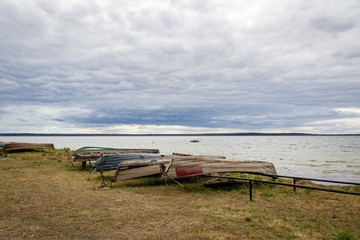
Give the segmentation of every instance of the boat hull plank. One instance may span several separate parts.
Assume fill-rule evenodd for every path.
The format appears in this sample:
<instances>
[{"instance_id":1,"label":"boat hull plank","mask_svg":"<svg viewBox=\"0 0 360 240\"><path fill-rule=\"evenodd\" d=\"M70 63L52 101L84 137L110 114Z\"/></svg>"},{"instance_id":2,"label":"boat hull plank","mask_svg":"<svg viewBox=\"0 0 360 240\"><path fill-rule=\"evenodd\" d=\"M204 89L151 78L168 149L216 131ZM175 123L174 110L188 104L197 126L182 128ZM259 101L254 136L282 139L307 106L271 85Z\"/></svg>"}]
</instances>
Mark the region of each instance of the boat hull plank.
<instances>
[{"instance_id":1,"label":"boat hull plank","mask_svg":"<svg viewBox=\"0 0 360 240\"><path fill-rule=\"evenodd\" d=\"M160 165L153 165L149 166L142 167L127 169L126 171L122 171L115 175L114 180L114 181L118 181L130 179L147 176L159 174L161 171ZM167 167L166 164L165 167Z\"/></svg>"},{"instance_id":2,"label":"boat hull plank","mask_svg":"<svg viewBox=\"0 0 360 240\"><path fill-rule=\"evenodd\" d=\"M124 161L120 163L119 162L118 168L119 170L129 168L136 168L148 166L165 164L169 164L172 160L172 158L170 157L164 157L162 158L154 158L148 159L132 160Z\"/></svg>"},{"instance_id":3,"label":"boat hull plank","mask_svg":"<svg viewBox=\"0 0 360 240\"><path fill-rule=\"evenodd\" d=\"M3 147L3 151L24 150L22 149L42 149L46 148L50 149L54 149L54 145L49 143L6 143Z\"/></svg>"}]
</instances>

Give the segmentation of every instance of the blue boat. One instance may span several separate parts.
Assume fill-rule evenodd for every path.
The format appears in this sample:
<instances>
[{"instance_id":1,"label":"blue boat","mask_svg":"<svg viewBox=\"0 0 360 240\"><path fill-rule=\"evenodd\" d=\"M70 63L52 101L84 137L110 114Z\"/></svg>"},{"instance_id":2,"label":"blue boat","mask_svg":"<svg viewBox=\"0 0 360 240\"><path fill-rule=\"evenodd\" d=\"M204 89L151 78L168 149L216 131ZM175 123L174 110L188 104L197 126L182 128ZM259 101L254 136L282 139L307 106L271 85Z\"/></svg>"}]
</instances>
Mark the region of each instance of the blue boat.
<instances>
[{"instance_id":1,"label":"blue boat","mask_svg":"<svg viewBox=\"0 0 360 240\"><path fill-rule=\"evenodd\" d=\"M168 155L156 154L136 153L124 153L126 154L107 155L103 155L95 162L90 170L91 174L99 171L103 171L116 170L120 163L124 161L135 160L153 158L160 158L177 156L179 155L174 155L172 154Z\"/></svg>"}]
</instances>

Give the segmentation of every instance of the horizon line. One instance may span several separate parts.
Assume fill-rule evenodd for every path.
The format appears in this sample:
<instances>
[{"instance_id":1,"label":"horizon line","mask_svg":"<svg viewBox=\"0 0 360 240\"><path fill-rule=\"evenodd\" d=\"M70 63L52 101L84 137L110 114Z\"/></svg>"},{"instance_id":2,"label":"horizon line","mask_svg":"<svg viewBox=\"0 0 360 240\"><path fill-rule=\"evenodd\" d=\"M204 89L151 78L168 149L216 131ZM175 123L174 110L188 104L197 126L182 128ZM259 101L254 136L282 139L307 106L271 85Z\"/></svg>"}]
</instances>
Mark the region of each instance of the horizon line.
<instances>
[{"instance_id":1,"label":"horizon line","mask_svg":"<svg viewBox=\"0 0 360 240\"><path fill-rule=\"evenodd\" d=\"M159 133L153 134L122 134L100 133L0 133L0 136L360 136L360 133L348 134L350 133L295 133L291 132L285 133L273 133L251 132L247 132L245 133L200 133L168 134L163 134Z\"/></svg>"}]
</instances>

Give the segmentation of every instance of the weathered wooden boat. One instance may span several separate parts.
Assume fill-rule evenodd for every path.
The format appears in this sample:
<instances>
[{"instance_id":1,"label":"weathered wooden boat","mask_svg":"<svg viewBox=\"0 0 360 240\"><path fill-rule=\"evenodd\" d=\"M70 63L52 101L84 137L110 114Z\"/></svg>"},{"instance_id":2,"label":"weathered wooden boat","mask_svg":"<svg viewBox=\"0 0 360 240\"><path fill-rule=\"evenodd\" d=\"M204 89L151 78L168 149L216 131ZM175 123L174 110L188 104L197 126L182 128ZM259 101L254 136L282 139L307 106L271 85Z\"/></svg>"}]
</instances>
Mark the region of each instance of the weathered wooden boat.
<instances>
[{"instance_id":1,"label":"weathered wooden boat","mask_svg":"<svg viewBox=\"0 0 360 240\"><path fill-rule=\"evenodd\" d=\"M69 161L76 162L82 162L83 170L86 166L86 162L90 162L95 161L104 155L111 155L129 153L149 153L156 154L160 153L158 149L121 149L117 148L97 147L82 147L74 152Z\"/></svg>"},{"instance_id":2,"label":"weathered wooden boat","mask_svg":"<svg viewBox=\"0 0 360 240\"><path fill-rule=\"evenodd\" d=\"M116 148L96 147L84 147L75 151L70 160L74 162L93 161L95 161L103 155L112 155L116 154L133 153L149 153L158 154L160 150L156 149L122 149Z\"/></svg>"},{"instance_id":3,"label":"weathered wooden boat","mask_svg":"<svg viewBox=\"0 0 360 240\"><path fill-rule=\"evenodd\" d=\"M227 159L218 158L203 156L198 157L194 156L192 157L188 157L174 158L166 172L166 175L172 178L178 178L192 176L215 173L224 173L237 172L242 173L257 174L269 176L273 176L277 175L276 170L273 164L269 162L261 161L250 161Z\"/></svg>"},{"instance_id":4,"label":"weathered wooden boat","mask_svg":"<svg viewBox=\"0 0 360 240\"><path fill-rule=\"evenodd\" d=\"M143 159L151 159L156 158L156 159L173 157L177 155L164 155L160 154L144 153L126 153L122 154L108 155L103 155L98 159L97 159L90 170L91 174L99 171L103 171L116 170L121 162L128 161L135 161Z\"/></svg>"},{"instance_id":5,"label":"weathered wooden boat","mask_svg":"<svg viewBox=\"0 0 360 240\"><path fill-rule=\"evenodd\" d=\"M45 148L50 149L54 149L54 145L50 143L26 143L12 142L10 143L2 143L2 150L5 151L21 150L30 149L43 149Z\"/></svg>"},{"instance_id":6,"label":"weathered wooden boat","mask_svg":"<svg viewBox=\"0 0 360 240\"><path fill-rule=\"evenodd\" d=\"M236 172L257 174L269 176L276 176L277 174L273 164L269 162L259 161L251 161L229 160L222 156L178 156L176 157L158 158L148 159L144 159L133 161L124 161L120 163L112 180L114 182L134 178L158 174L162 174L169 178L178 178L187 177L206 174Z\"/></svg>"}]
</instances>

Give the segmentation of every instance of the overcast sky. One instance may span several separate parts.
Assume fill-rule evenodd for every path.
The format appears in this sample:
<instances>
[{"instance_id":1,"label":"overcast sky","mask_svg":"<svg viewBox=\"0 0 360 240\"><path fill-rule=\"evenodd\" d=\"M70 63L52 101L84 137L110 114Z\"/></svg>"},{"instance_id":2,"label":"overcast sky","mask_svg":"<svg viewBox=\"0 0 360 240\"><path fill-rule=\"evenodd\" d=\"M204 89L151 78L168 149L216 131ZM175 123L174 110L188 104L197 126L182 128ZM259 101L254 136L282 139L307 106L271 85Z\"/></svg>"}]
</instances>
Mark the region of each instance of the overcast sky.
<instances>
[{"instance_id":1,"label":"overcast sky","mask_svg":"<svg viewBox=\"0 0 360 240\"><path fill-rule=\"evenodd\" d=\"M360 1L266 1L193 1L114 1L100 0L42 1L0 0L0 132L65 133L197 133L220 132L296 132L319 133L360 133Z\"/></svg>"}]
</instances>

